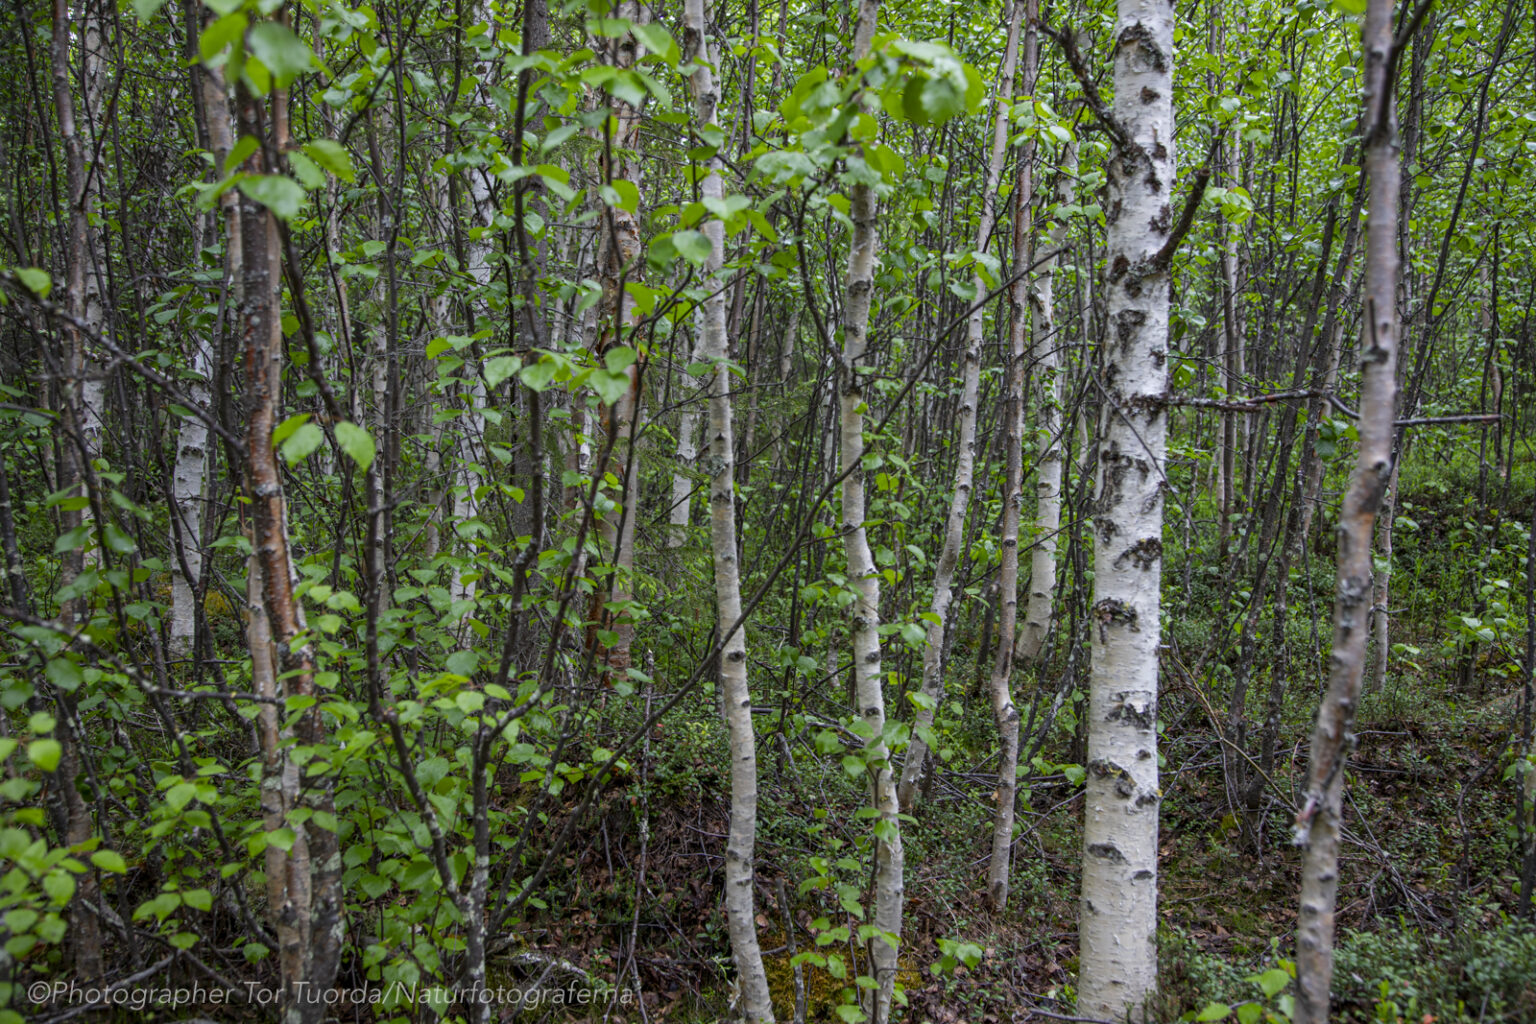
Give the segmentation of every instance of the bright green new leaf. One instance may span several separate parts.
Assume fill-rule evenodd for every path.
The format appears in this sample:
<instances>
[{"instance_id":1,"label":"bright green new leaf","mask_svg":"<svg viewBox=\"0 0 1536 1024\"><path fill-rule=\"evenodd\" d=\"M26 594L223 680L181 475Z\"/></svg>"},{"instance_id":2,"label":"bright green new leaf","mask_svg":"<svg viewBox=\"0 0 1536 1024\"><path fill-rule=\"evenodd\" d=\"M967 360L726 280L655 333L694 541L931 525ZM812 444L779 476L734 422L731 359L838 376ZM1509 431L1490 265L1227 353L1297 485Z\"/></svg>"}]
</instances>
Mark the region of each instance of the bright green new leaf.
<instances>
[{"instance_id":1,"label":"bright green new leaf","mask_svg":"<svg viewBox=\"0 0 1536 1024\"><path fill-rule=\"evenodd\" d=\"M248 44L251 52L271 73L278 88L285 87L301 74L309 70L314 58L309 46L297 37L291 29L279 23L268 21L253 26L248 35Z\"/></svg>"},{"instance_id":2,"label":"bright green new leaf","mask_svg":"<svg viewBox=\"0 0 1536 1024\"><path fill-rule=\"evenodd\" d=\"M376 456L376 445L370 433L361 427L348 421L341 421L334 426L337 442L345 453L355 462L360 470L366 473L371 466Z\"/></svg>"},{"instance_id":3,"label":"bright green new leaf","mask_svg":"<svg viewBox=\"0 0 1536 1024\"><path fill-rule=\"evenodd\" d=\"M267 207L278 218L287 222L297 216L307 199L304 189L293 179L279 175L253 175L242 178L238 183L239 189L248 196Z\"/></svg>"},{"instance_id":4,"label":"bright green new leaf","mask_svg":"<svg viewBox=\"0 0 1536 1024\"><path fill-rule=\"evenodd\" d=\"M281 445L280 450L283 457L290 466L298 463L314 452L324 442L324 434L318 426L310 423L305 423L296 429Z\"/></svg>"},{"instance_id":5,"label":"bright green new leaf","mask_svg":"<svg viewBox=\"0 0 1536 1024\"><path fill-rule=\"evenodd\" d=\"M696 266L702 266L708 258L712 249L711 241L701 232L693 230L684 230L672 233L671 239L674 246L685 259Z\"/></svg>"},{"instance_id":6,"label":"bright green new leaf","mask_svg":"<svg viewBox=\"0 0 1536 1024\"><path fill-rule=\"evenodd\" d=\"M90 861L99 869L106 872L119 874L126 873L127 869L126 861L119 853L109 850L100 850L91 854Z\"/></svg>"},{"instance_id":7,"label":"bright green new leaf","mask_svg":"<svg viewBox=\"0 0 1536 1024\"><path fill-rule=\"evenodd\" d=\"M76 890L76 880L68 872L60 870L53 870L43 877L43 887L55 906L65 906L74 895Z\"/></svg>"},{"instance_id":8,"label":"bright green new leaf","mask_svg":"<svg viewBox=\"0 0 1536 1024\"><path fill-rule=\"evenodd\" d=\"M500 356L487 359L484 365L484 377L488 387L494 389L518 371L521 366L521 359L516 356Z\"/></svg>"},{"instance_id":9,"label":"bright green new leaf","mask_svg":"<svg viewBox=\"0 0 1536 1024\"><path fill-rule=\"evenodd\" d=\"M134 10L140 22L147 22L153 18L165 4L166 0L133 0Z\"/></svg>"},{"instance_id":10,"label":"bright green new leaf","mask_svg":"<svg viewBox=\"0 0 1536 1024\"><path fill-rule=\"evenodd\" d=\"M1272 998L1288 986L1290 982L1290 976L1288 972L1280 968L1273 968L1264 972L1255 979L1267 998Z\"/></svg>"},{"instance_id":11,"label":"bright green new leaf","mask_svg":"<svg viewBox=\"0 0 1536 1024\"><path fill-rule=\"evenodd\" d=\"M340 179L353 182L357 176L349 152L338 143L329 139L318 139L307 143L302 150L319 165Z\"/></svg>"},{"instance_id":12,"label":"bright green new leaf","mask_svg":"<svg viewBox=\"0 0 1536 1024\"><path fill-rule=\"evenodd\" d=\"M630 386L630 379L626 374L613 372L599 369L592 372L589 382L602 400L605 405L612 405L626 394Z\"/></svg>"},{"instance_id":13,"label":"bright green new leaf","mask_svg":"<svg viewBox=\"0 0 1536 1024\"><path fill-rule=\"evenodd\" d=\"M15 272L17 277L25 287L40 298L45 299L49 296L52 286L51 276L45 271L34 267L27 267L23 268L17 268Z\"/></svg>"},{"instance_id":14,"label":"bright green new leaf","mask_svg":"<svg viewBox=\"0 0 1536 1024\"><path fill-rule=\"evenodd\" d=\"M29 760L43 771L52 772L56 770L62 755L62 745L55 739L39 739L28 744L27 753Z\"/></svg>"}]
</instances>

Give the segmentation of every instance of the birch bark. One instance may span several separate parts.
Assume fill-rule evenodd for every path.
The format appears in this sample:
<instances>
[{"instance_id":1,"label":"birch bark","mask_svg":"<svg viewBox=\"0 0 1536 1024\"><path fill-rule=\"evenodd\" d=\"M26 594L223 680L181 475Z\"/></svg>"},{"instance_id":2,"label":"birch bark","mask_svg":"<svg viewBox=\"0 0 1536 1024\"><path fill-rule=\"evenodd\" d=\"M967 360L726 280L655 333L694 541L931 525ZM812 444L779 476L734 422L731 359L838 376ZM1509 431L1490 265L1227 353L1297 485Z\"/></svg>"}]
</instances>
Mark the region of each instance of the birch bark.
<instances>
[{"instance_id":1,"label":"birch bark","mask_svg":"<svg viewBox=\"0 0 1536 1024\"><path fill-rule=\"evenodd\" d=\"M197 618L196 596L200 591L203 558L202 539L209 461L208 428L202 419L191 415L181 420L177 434L171 514L176 518L169 535L172 548L172 604L169 631L170 650L183 657L192 651ZM212 177L220 176L233 144L231 113L222 72L197 63L192 70L201 98L196 107L204 122L204 131L213 160ZM206 245L216 240L221 218L225 245L224 286L232 292L239 282L239 219L237 193L231 189L219 197L219 214L208 218ZM208 336L200 333L193 340L190 368L195 377L187 383L187 393L201 406L211 409L212 345Z\"/></svg>"},{"instance_id":2,"label":"birch bark","mask_svg":"<svg viewBox=\"0 0 1536 1024\"><path fill-rule=\"evenodd\" d=\"M980 365L985 322L985 307L978 306L969 317L961 368L962 385L959 406L956 467L943 544L936 568L923 659L922 696L898 787L898 800L903 809L911 808L929 753L927 741L944 688L943 669L943 644L953 593L953 581L962 548L964 527L973 486ZM1021 24L1025 6L1024 0L1013 0L1002 67L993 101L994 113L993 135L976 238L976 252L987 252L995 223L998 187L1007 153L1008 129ZM989 287L979 271L973 279L978 295L985 295Z\"/></svg>"},{"instance_id":3,"label":"birch bark","mask_svg":"<svg viewBox=\"0 0 1536 1024\"><path fill-rule=\"evenodd\" d=\"M1396 113L1390 87L1389 64L1393 41L1393 4L1388 0L1369 0L1362 28L1364 72L1364 172L1370 177L1360 367L1362 381L1357 462L1340 511L1333 642L1327 690L1320 706L1312 740L1307 796L1296 825L1296 842L1304 847L1300 908L1297 927L1297 990L1294 1019L1300 1024L1320 1024L1328 1019L1338 872L1338 855L1344 774L1363 677L1372 590L1372 538L1374 523L1392 478L1399 322L1396 305L1399 265L1397 242L1400 178Z\"/></svg>"},{"instance_id":4,"label":"birch bark","mask_svg":"<svg viewBox=\"0 0 1536 1024\"><path fill-rule=\"evenodd\" d=\"M1094 528L1094 591L1080 943L1079 1014L1093 1018L1145 1020L1147 999L1155 992L1158 825L1157 700L1163 492L1165 481L1167 359L1170 282L1168 267L1173 182L1173 4L1168 0L1118 0L1114 68L1113 147L1108 164L1107 296L1108 330L1102 349L1103 426L1100 433L1098 494Z\"/></svg>"},{"instance_id":5,"label":"birch bark","mask_svg":"<svg viewBox=\"0 0 1536 1024\"><path fill-rule=\"evenodd\" d=\"M731 947L739 978L739 1016L748 1022L772 1022L773 1011L757 936L754 905L754 852L757 799L757 769L744 628L736 627L742 608L735 516L733 415L727 359L726 297L720 283L725 241L723 221L711 217L701 228L711 247L703 268L703 288L709 295L698 312L699 356L713 366L709 384L708 449L710 528L719 633L724 639L719 668L730 750L731 806L725 861L725 899ZM685 52L695 68L690 80L700 134L717 125L716 110L719 98L713 74L713 56L708 41L704 0L685 0ZM719 155L710 158L699 190L706 201L723 199L724 192Z\"/></svg>"},{"instance_id":6,"label":"birch bark","mask_svg":"<svg viewBox=\"0 0 1536 1024\"><path fill-rule=\"evenodd\" d=\"M851 191L850 217L853 223L844 300L839 439L841 466L845 473L841 490L843 527L848 579L857 596L851 608L850 632L856 705L870 736L865 748L872 808L878 815L875 826L875 927L895 940L900 937L903 900L903 855L895 781L884 735L885 712L880 634L880 581L865 529L864 415L867 408L863 385L874 272L879 241L876 196L868 184L857 184ZM877 983L871 1015L875 1024L889 1020L897 969L897 947L881 935L870 940L870 955ZM867 57L878 24L879 0L861 0L851 56L852 65ZM862 105L870 100L862 91L853 102Z\"/></svg>"}]
</instances>

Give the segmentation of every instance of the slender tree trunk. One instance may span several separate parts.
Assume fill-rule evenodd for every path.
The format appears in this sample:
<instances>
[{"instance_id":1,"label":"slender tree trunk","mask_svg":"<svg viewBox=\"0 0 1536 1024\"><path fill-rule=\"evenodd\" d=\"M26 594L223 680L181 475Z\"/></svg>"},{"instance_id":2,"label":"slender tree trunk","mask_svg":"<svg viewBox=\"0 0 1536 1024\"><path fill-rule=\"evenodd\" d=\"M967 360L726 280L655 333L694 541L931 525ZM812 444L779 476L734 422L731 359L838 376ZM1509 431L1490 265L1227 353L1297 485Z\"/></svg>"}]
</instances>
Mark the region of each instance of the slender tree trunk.
<instances>
[{"instance_id":1,"label":"slender tree trunk","mask_svg":"<svg viewBox=\"0 0 1536 1024\"><path fill-rule=\"evenodd\" d=\"M842 521L849 583L856 593L849 622L855 699L869 737L864 749L873 811L877 814L875 829L875 910L873 924L883 933L900 939L903 897L903 855L895 781L885 734L885 709L880 638L880 580L865 529L864 422L866 399L863 384L878 237L877 202L872 187L859 183L852 188L850 212L852 232L843 306L843 346L840 371L840 463L845 474L842 485ZM896 946L877 935L868 943L877 985L871 1015L875 1024L889 1021L898 964ZM867 55L877 27L880 0L861 0L850 63L854 65ZM871 100L862 91L853 101L862 106Z\"/></svg>"},{"instance_id":2,"label":"slender tree trunk","mask_svg":"<svg viewBox=\"0 0 1536 1024\"><path fill-rule=\"evenodd\" d=\"M177 436L171 512L175 519L171 533L172 605L169 638L171 652L184 656L192 650L197 618L196 595L202 593L203 525L209 467L208 427L200 417L189 416L181 420ZM216 181L233 146L231 113L222 71L197 64L191 70L200 96L195 108L203 119L203 131L214 165L209 174ZM225 243L224 286L237 289L240 280L238 192L229 189L220 196L218 214L208 216L206 236L200 244L211 244L217 237L221 218ZM187 384L188 393L201 407L212 408L210 384L213 367L213 347L207 334L200 333L192 340L191 369L196 378Z\"/></svg>"},{"instance_id":3,"label":"slender tree trunk","mask_svg":"<svg viewBox=\"0 0 1536 1024\"><path fill-rule=\"evenodd\" d=\"M1216 241L1219 249L1220 299L1221 311L1219 369L1226 401L1239 400L1243 370L1243 340L1239 317L1237 260L1241 237L1225 216L1219 216ZM1232 516L1238 511L1235 480L1246 414L1229 411L1219 412L1219 447L1217 492L1219 513L1218 534L1220 551L1224 557L1231 543L1233 527ZM1230 188L1238 185L1240 136L1233 127L1223 129L1218 184ZM1219 59L1224 49L1225 35L1223 19L1218 15L1212 17L1212 49Z\"/></svg>"},{"instance_id":4,"label":"slender tree trunk","mask_svg":"<svg viewBox=\"0 0 1536 1024\"><path fill-rule=\"evenodd\" d=\"M259 566L274 663L284 699L310 698L311 707L292 724L292 739L305 746L322 746L326 730L315 697L315 659L307 642L297 642L308 632L302 605L293 591L297 576L288 540L285 496L271 433L281 417L282 366L280 243L277 221L267 208L243 192L240 199L246 387L246 491L251 500L252 543ZM321 758L301 767L284 753L278 771L283 815L303 808L310 814L283 860L283 900L278 913L285 1024L319 1024L326 1014L326 1002L306 999L306 993L329 991L339 968L343 931L340 848L334 826L333 783ZM240 86L240 131L262 141L243 167L252 174L277 173L277 155L287 150L286 95L276 91L268 106ZM263 655L253 648L253 664Z\"/></svg>"},{"instance_id":5,"label":"slender tree trunk","mask_svg":"<svg viewBox=\"0 0 1536 1024\"><path fill-rule=\"evenodd\" d=\"M1520 826L1521 850L1521 883L1517 912L1527 920L1536 917L1536 503L1533 503L1526 561L1525 613L1526 617L1526 648L1523 666L1523 681L1521 734L1525 760L1523 780L1516 817Z\"/></svg>"},{"instance_id":6,"label":"slender tree trunk","mask_svg":"<svg viewBox=\"0 0 1536 1024\"><path fill-rule=\"evenodd\" d=\"M750 1022L773 1021L773 1011L757 936L754 903L754 850L757 804L757 764L744 627L736 626L742 611L740 571L737 554L733 419L726 333L726 297L719 285L725 245L724 222L712 216L701 228L712 247L704 265L703 289L711 295L700 307L698 321L699 355L711 365L708 430L710 487L709 500L718 625L723 641L719 669L731 757L731 810L725 860L725 901L732 952L740 982L740 1017ZM684 13L686 58L695 65L690 81L701 136L716 127L719 96L713 74L713 54L708 42L705 0L686 0ZM720 156L711 157L699 189L705 201L724 199Z\"/></svg>"},{"instance_id":7,"label":"slender tree trunk","mask_svg":"<svg viewBox=\"0 0 1536 1024\"><path fill-rule=\"evenodd\" d=\"M990 684L992 709L999 740L999 766L987 887L988 900L995 913L1005 910L1009 893L1012 839L1016 797L1019 732L1019 714L1011 696L1011 682L1018 635L1018 548L1023 496L1023 441L1028 339L1030 334L1028 304L1029 282L1021 278L1010 287L1010 318L1003 433L1005 473L1002 518L999 534L1001 557L998 579L999 598L997 641ZM1016 267L1028 266L1032 252L1033 146L1026 146L1021 154L1014 191L1013 254ZM1030 23L1024 42L1024 73L1027 91L1037 63L1035 21L1037 6L1028 0Z\"/></svg>"},{"instance_id":8,"label":"slender tree trunk","mask_svg":"<svg viewBox=\"0 0 1536 1024\"><path fill-rule=\"evenodd\" d=\"M694 485L689 473L698 457L697 437L698 414L695 405L685 397L680 415L672 487L672 500L669 512L670 529L667 542L669 547L678 548L686 543L691 517L691 497ZM702 340L700 336L690 348L690 363L702 361Z\"/></svg>"},{"instance_id":9,"label":"slender tree trunk","mask_svg":"<svg viewBox=\"0 0 1536 1024\"><path fill-rule=\"evenodd\" d=\"M596 598L593 619L606 625L615 640L605 646L604 660L610 672L623 673L630 665L634 623L626 607L631 599L638 483L633 464L636 453L629 447L640 418L640 363L637 358L622 370L629 380L628 389L614 402L601 408L601 427L613 453L608 471L619 483L614 508L600 517L598 530L605 556L614 568L607 594ZM637 323L638 310L623 285L639 279L643 266L639 211L613 205L603 208L598 264L604 291L590 348L599 362L613 349L631 343L621 332ZM637 155L641 117L639 108L613 97L612 137L603 140L600 165L604 182L628 181L639 195L643 182L642 167ZM644 48L635 36L629 33L614 42L612 66L628 70L644 55ZM621 0L615 14L637 25L650 22L650 9L636 0ZM604 607L604 601L622 610L615 612Z\"/></svg>"},{"instance_id":10,"label":"slender tree trunk","mask_svg":"<svg viewBox=\"0 0 1536 1024\"><path fill-rule=\"evenodd\" d=\"M1036 526L1038 538L1032 547L1030 586L1018 656L1024 664L1037 665L1043 657L1052 622L1056 575L1057 535L1060 531L1065 438L1061 407L1063 366L1061 355L1064 345L1058 334L1053 291L1057 257L1052 256L1041 264L1029 295L1032 332L1032 353L1030 362L1034 370L1037 445ZM1062 208L1075 204L1077 172L1077 145L1075 139L1065 145L1056 181L1056 203ZM1058 215L1048 235L1048 249L1058 250L1066 240L1068 220Z\"/></svg>"},{"instance_id":11,"label":"slender tree trunk","mask_svg":"<svg viewBox=\"0 0 1536 1024\"><path fill-rule=\"evenodd\" d=\"M1376 539L1380 566L1374 575L1372 612L1373 662L1369 692L1384 692L1390 657L1390 617L1389 608L1393 542L1392 537L1400 459L1394 459L1387 489L1382 498Z\"/></svg>"},{"instance_id":12,"label":"slender tree trunk","mask_svg":"<svg viewBox=\"0 0 1536 1024\"><path fill-rule=\"evenodd\" d=\"M1332 392L1336 382L1341 355L1344 317L1342 311L1352 287L1353 264L1359 237L1360 214L1366 193L1367 182L1363 173L1345 225L1344 239L1335 267L1322 329L1326 348L1322 361L1324 370L1320 378L1312 383L1317 391ZM1316 449L1321 418L1330 407L1324 397L1313 397L1308 401L1308 417L1299 472L1302 478L1300 523L1292 539L1293 548L1297 550L1308 541L1318 505L1325 466Z\"/></svg>"},{"instance_id":13,"label":"slender tree trunk","mask_svg":"<svg viewBox=\"0 0 1536 1024\"><path fill-rule=\"evenodd\" d=\"M953 593L954 576L962 548L962 539L973 486L981 354L985 324L985 307L977 306L968 317L966 343L961 358L961 389L954 480L942 549L935 570L934 587L923 657L923 675L917 715L897 791L901 807L910 809L927 758L934 715L944 689L943 648ZM994 128L977 232L976 251L987 252L995 223L999 181L1007 153L1008 129L1021 24L1026 6L1024 0L1013 0L1005 51L994 100ZM973 277L978 296L987 294L987 284L979 272Z\"/></svg>"},{"instance_id":14,"label":"slender tree trunk","mask_svg":"<svg viewBox=\"0 0 1536 1024\"><path fill-rule=\"evenodd\" d=\"M1094 592L1080 944L1079 1014L1107 1020L1146 1019L1145 1002L1155 992L1158 825L1157 705L1162 515L1167 420L1162 398L1166 391L1170 280L1168 269L1173 183L1173 6L1170 0L1119 0L1113 120L1118 130L1108 167L1110 218L1107 242L1108 335L1102 355L1105 404L1099 451L1099 489L1094 536Z\"/></svg>"},{"instance_id":15,"label":"slender tree trunk","mask_svg":"<svg viewBox=\"0 0 1536 1024\"><path fill-rule=\"evenodd\" d=\"M67 0L54 0L51 57L56 114L64 153L69 206L66 233L64 306L70 319L63 328L65 379L61 382L64 428L59 484L90 498L91 462L100 450L101 383L89 373L84 332L100 332L103 317L97 276L102 268L89 218L97 206L100 187L100 166L88 166L85 155L88 142L78 131L71 83L70 42L73 24ZM74 711L77 701L61 694L56 738L63 748L57 771L61 783L65 844L78 848L91 840L95 827L76 780L85 772ZM69 946L75 972L84 981L99 979L103 970L101 930L97 912L99 889L94 870L81 874L69 905ZM84 122L89 127L101 95L100 28L93 9L80 31L82 42L82 77L85 83ZM72 580L95 561L88 545L69 550L63 563ZM91 507L88 502L82 510L62 514L60 523L68 529L91 526ZM64 618L84 619L85 603L73 601Z\"/></svg>"},{"instance_id":16,"label":"slender tree trunk","mask_svg":"<svg viewBox=\"0 0 1536 1024\"><path fill-rule=\"evenodd\" d=\"M1362 30L1365 78L1364 152L1370 190L1367 232L1365 300L1360 359L1362 378L1358 458L1340 515L1333 645L1327 691L1320 708L1312 741L1308 792L1296 825L1298 842L1305 846L1297 938L1298 996L1295 1007L1297 1024L1320 1024L1328 1019L1333 960L1334 914L1338 883L1338 854L1344 771L1363 674L1371 589L1373 525L1392 476L1398 333L1396 302L1399 264L1397 238L1400 174L1395 106L1389 88L1388 65L1393 35L1391 0L1369 0Z\"/></svg>"}]
</instances>

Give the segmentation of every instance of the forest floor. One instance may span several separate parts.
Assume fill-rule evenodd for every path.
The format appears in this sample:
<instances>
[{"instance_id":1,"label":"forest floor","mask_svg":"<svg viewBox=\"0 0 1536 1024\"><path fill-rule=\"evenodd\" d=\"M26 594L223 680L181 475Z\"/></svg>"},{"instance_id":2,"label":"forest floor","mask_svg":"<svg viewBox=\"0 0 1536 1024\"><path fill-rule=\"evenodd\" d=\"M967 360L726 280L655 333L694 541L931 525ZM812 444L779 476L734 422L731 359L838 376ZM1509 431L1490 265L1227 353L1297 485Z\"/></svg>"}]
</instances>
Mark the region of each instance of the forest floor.
<instances>
[{"instance_id":1,"label":"forest floor","mask_svg":"<svg viewBox=\"0 0 1536 1024\"><path fill-rule=\"evenodd\" d=\"M1393 691L1366 697L1351 771L1338 917L1340 948L1334 992L1341 1020L1536 1021L1536 937L1507 925L1517 883L1511 817L1513 783L1500 779L1518 692L1489 692L1448 723L1443 701L1405 700ZM991 784L981 769L967 773L945 771L904 832L907 868L901 981L910 1005L906 1020L947 1024L1070 1019L1076 955L1080 788L1061 777L1034 784L1016 850L1008 911L994 915L985 906L985 869L990 846ZM614 1011L609 1020L709 1021L726 1016L729 955L719 891L727 807L689 788L650 803L644 889L635 914L639 848L634 805L617 798L564 880L563 903L584 910L532 925L526 947L579 964L596 981L640 976L646 1013ZM1288 829L1295 811L1271 792L1258 823L1262 852L1228 803L1219 748L1211 730L1188 722L1168 730L1162 822L1160 1019L1169 1021L1213 1003L1264 999L1252 977L1290 955L1301 864ZM762 801L757 896L759 930L778 1020L794 1020L795 986L784 922L793 917L797 950L816 949L815 932L856 921L821 889L796 896L801 882L827 874L860 886L856 829L836 838L825 822L853 822L860 790L802 794L794 784L763 787L789 799ZM839 1021L859 955L844 941L818 949L841 952L850 969L842 981L810 963L801 966L808 1022ZM1301 788L1306 759L1298 704L1277 784L1292 795ZM937 975L941 939L978 946L980 961ZM1437 708L1434 722L1415 717L1415 709ZM635 965L621 953L637 935Z\"/></svg>"}]
</instances>

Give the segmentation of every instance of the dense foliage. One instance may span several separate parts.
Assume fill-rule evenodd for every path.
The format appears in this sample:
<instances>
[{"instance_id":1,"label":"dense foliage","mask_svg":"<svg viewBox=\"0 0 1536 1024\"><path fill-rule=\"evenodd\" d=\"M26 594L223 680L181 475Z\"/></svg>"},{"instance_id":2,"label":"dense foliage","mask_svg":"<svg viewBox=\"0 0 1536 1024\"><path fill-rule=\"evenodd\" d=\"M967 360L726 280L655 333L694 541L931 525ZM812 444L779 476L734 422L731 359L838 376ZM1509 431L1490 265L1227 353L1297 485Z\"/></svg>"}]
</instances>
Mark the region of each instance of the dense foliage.
<instances>
[{"instance_id":1,"label":"dense foliage","mask_svg":"<svg viewBox=\"0 0 1536 1024\"><path fill-rule=\"evenodd\" d=\"M1536 236L1536 18L1526 2L1447 5L1308 0L847 3L264 0L19 1L0 11L0 545L0 1020L535 1020L1095 1020L1077 994L1127 984L1135 1020L1302 1020L1311 960L1297 937L1306 832L1339 785L1338 908L1326 907L1333 1015L1351 1021L1536 1021L1536 744L1532 743L1536 493ZM1145 986L1076 938L1079 922L1139 883L1153 913ZM1311 730L1351 630L1363 646L1341 722L1334 768ZM1116 789L1143 817L1150 878L1093 829ZM1141 759L1123 767L1098 744L1111 719ZM1388 19L1389 67L1369 60L1369 17ZM1394 203L1363 170L1372 156L1402 173ZM1350 494L1380 473L1361 535ZM1108 558L1118 531L1158 530Z\"/></svg>"}]
</instances>

